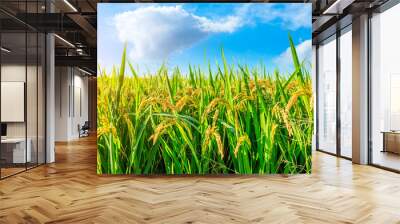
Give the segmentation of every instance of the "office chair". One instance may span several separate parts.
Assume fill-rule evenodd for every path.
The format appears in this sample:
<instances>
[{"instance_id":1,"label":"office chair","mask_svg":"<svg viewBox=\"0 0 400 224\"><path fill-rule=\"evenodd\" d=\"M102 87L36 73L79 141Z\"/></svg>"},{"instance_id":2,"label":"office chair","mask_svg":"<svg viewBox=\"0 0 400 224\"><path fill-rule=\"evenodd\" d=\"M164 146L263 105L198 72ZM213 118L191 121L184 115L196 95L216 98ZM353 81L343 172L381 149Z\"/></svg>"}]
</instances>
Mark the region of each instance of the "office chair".
<instances>
[{"instance_id":1,"label":"office chair","mask_svg":"<svg viewBox=\"0 0 400 224\"><path fill-rule=\"evenodd\" d=\"M79 133L79 138L83 137L87 137L89 134L90 124L89 126L89 121L85 121L84 126L83 124L80 128L80 125L78 125Z\"/></svg>"}]
</instances>

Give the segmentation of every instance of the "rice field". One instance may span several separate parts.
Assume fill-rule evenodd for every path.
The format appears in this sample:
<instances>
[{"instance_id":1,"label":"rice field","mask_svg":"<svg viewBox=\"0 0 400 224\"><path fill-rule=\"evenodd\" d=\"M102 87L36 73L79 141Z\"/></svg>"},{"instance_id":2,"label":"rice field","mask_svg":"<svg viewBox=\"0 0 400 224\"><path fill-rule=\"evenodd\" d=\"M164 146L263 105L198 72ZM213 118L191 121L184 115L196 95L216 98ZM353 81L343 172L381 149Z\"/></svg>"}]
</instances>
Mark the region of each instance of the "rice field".
<instances>
[{"instance_id":1,"label":"rice field","mask_svg":"<svg viewBox=\"0 0 400 224\"><path fill-rule=\"evenodd\" d=\"M291 174L311 172L311 148L313 128L313 114L312 87L310 75L303 62L299 61L293 42L289 36L294 68L291 74L281 74L278 69L270 75L262 65L250 69L247 65L229 64L221 50L222 63L215 71L189 66L189 74L182 74L178 67L171 71L162 65L156 74L139 76L132 65L126 59L126 49L123 53L120 66L109 74L101 70L98 79L98 103L97 107L98 121L97 140L98 144L97 169L98 174L273 174L278 173Z\"/></svg>"}]
</instances>

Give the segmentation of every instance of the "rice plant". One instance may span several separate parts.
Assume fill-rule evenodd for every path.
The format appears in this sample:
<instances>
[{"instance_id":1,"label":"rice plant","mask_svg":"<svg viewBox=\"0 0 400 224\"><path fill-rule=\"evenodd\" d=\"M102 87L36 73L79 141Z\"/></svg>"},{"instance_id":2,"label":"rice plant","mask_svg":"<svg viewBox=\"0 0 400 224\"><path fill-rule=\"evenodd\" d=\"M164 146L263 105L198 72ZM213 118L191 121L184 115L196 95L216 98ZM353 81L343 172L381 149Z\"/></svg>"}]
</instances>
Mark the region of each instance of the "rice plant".
<instances>
[{"instance_id":1,"label":"rice plant","mask_svg":"<svg viewBox=\"0 0 400 224\"><path fill-rule=\"evenodd\" d=\"M98 125L97 140L98 144L97 169L98 174L268 174L281 173L290 174L311 172L311 147L313 128L313 109L311 80L309 72L299 60L292 39L288 36L295 70L290 74L280 74L278 70L271 74L263 67L250 68L246 65L230 65L226 60L222 50L221 55L223 64L213 71L210 67L205 70L195 66L189 66L188 74L182 74L178 67L171 72L165 66L161 66L156 74L139 76L132 65L126 59L126 50L124 50L118 72L115 68L109 75L102 71L98 78Z\"/></svg>"}]
</instances>

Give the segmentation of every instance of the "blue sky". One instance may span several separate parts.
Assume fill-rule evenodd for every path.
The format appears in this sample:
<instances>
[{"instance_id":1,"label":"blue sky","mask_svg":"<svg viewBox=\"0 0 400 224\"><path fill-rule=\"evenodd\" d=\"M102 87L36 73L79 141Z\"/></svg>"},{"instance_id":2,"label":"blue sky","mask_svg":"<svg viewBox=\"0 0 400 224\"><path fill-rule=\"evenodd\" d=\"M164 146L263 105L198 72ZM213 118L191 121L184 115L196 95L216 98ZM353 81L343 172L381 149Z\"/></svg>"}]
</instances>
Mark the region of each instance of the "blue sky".
<instances>
[{"instance_id":1,"label":"blue sky","mask_svg":"<svg viewBox=\"0 0 400 224\"><path fill-rule=\"evenodd\" d=\"M292 67L291 56L289 51L288 33L293 37L300 59L311 62L311 4L279 3L187 3L183 4L131 3L99 3L98 8L98 62L101 68L110 71L113 65L118 66L120 62L124 43L127 44L128 57L140 74L155 71L163 62L170 68L179 66L182 71L187 71L188 64L207 67L208 61L214 68L217 63L221 64L221 47L229 63L247 64L251 67L261 63L266 65L268 71L272 71L276 68L283 72L290 71Z\"/></svg>"}]
</instances>

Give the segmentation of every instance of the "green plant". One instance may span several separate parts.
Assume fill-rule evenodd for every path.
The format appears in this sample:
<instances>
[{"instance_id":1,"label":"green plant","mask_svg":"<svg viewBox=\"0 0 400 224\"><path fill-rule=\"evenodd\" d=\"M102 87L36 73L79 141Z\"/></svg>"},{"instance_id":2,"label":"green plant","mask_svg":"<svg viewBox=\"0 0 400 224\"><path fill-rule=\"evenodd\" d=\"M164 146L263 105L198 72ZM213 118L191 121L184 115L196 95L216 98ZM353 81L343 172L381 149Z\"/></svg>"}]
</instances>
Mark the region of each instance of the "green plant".
<instances>
[{"instance_id":1,"label":"green plant","mask_svg":"<svg viewBox=\"0 0 400 224\"><path fill-rule=\"evenodd\" d=\"M289 37L294 66L294 71L288 75L282 75L277 70L272 74L268 74L264 69L250 68L245 65L228 65L222 50L223 65L218 67L214 73L209 66L208 71L189 66L189 74L183 75L177 67L170 75L165 66L161 66L156 75L138 76L130 62L125 66L126 49L123 53L121 65L118 74L115 69L109 74L102 73L98 78L98 150L97 173L102 174L225 174L231 173L252 174L284 173L289 174L311 172L311 146L313 127L313 110L311 82L309 73L299 61L293 42ZM130 76L126 75L125 67L130 69Z\"/></svg>"}]
</instances>

